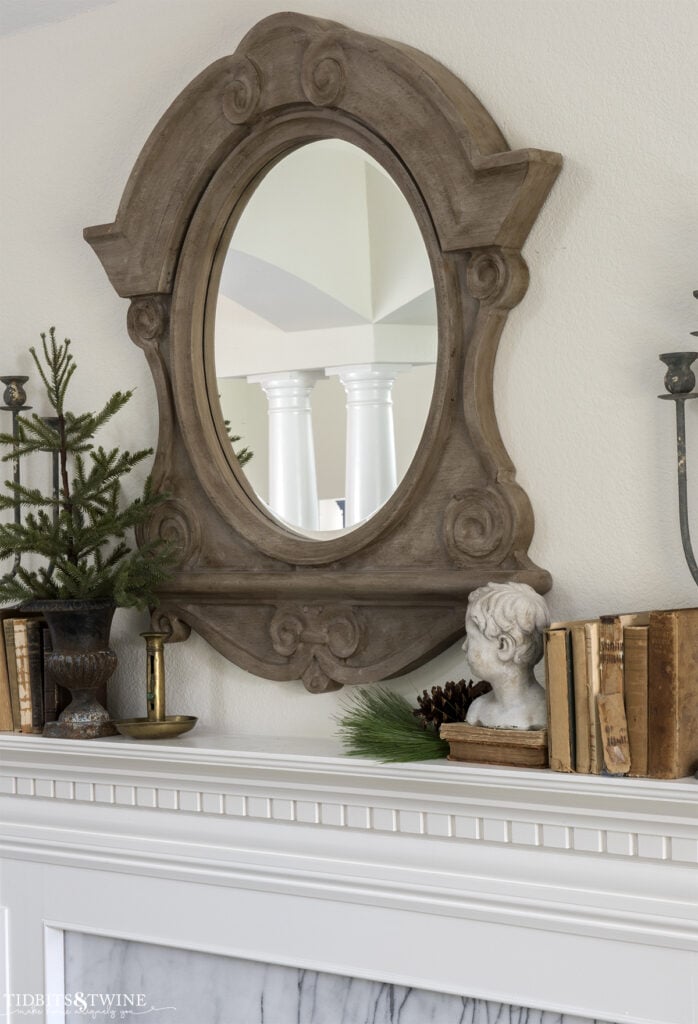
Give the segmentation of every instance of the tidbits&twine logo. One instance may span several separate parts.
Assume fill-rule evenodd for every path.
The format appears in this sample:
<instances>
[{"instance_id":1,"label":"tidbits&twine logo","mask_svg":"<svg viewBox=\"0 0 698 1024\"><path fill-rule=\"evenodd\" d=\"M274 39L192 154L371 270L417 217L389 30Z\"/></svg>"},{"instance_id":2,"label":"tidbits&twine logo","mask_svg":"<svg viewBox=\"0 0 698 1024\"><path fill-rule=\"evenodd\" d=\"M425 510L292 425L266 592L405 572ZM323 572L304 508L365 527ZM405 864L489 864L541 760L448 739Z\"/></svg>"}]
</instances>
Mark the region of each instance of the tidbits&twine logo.
<instances>
[{"instance_id":1,"label":"tidbits&twine logo","mask_svg":"<svg viewBox=\"0 0 698 1024\"><path fill-rule=\"evenodd\" d=\"M156 1007L149 1003L145 993L94 993L77 991L60 995L37 993L6 993L4 1011L0 1009L0 1016L5 1017L33 1016L40 1017L48 1010L62 1010L71 1014L72 1018L78 1016L90 1020L126 1020L135 1016L177 1010L174 1006Z\"/></svg>"}]
</instances>

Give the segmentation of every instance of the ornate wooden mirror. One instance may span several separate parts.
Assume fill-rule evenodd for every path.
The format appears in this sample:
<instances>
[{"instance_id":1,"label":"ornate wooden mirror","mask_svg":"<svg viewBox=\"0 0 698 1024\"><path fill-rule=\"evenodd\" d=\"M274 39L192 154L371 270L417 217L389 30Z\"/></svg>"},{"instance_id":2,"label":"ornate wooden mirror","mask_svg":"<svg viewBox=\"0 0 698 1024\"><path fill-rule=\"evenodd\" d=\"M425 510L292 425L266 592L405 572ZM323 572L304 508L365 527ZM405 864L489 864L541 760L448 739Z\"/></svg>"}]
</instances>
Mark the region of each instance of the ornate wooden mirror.
<instances>
[{"instance_id":1,"label":"ornate wooden mirror","mask_svg":"<svg viewBox=\"0 0 698 1024\"><path fill-rule=\"evenodd\" d=\"M519 580L545 592L551 578L526 555L533 529L533 514L497 431L492 392L494 358L506 315L527 290L527 269L519 251L560 169L559 155L536 150L510 151L497 126L466 87L430 57L403 45L361 35L335 23L283 12L263 20L244 37L236 53L211 65L183 91L156 126L131 173L115 222L84 231L119 295L130 298L128 334L144 350L157 387L160 422L153 481L171 495L148 531L176 539L182 554L177 576L164 588L154 619L178 641L193 627L228 658L261 677L302 680L312 692L399 676L445 648L462 633L468 593L488 580ZM322 440L338 429L313 418L323 401L346 432L347 475L319 485L314 462ZM391 396L405 387L408 443L393 442ZM255 434L255 472L237 458L268 402L270 436ZM330 502L330 520L315 518L317 501ZM403 384L416 366L421 384ZM342 445L329 462L343 463Z\"/></svg>"}]
</instances>

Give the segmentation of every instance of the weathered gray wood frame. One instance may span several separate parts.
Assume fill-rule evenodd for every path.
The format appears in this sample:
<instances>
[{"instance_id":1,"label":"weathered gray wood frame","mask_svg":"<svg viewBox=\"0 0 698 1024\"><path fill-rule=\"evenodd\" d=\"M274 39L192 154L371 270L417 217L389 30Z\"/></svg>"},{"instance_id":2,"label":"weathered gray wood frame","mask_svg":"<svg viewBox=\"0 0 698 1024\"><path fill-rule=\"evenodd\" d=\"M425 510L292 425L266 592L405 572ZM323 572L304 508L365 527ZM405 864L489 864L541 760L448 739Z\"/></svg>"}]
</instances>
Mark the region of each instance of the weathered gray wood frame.
<instances>
[{"instance_id":1,"label":"weathered gray wood frame","mask_svg":"<svg viewBox=\"0 0 698 1024\"><path fill-rule=\"evenodd\" d=\"M153 479L172 495L149 526L149 534L176 538L183 553L177 576L163 588L154 620L182 640L192 626L227 657L255 674L277 680L302 678L312 692L392 677L415 667L460 636L469 592L489 580L520 580L545 592L551 578L527 557L534 517L502 442L494 413L492 382L496 348L509 309L521 299L527 287L527 269L519 251L561 167L560 155L536 150L510 151L498 128L471 92L439 63L409 47L360 34L334 23L287 12L264 19L247 34L234 54L211 65L180 94L149 137L129 179L115 223L84 230L118 294L130 298L128 333L146 354L158 394L160 424ZM412 465L389 502L365 524L330 541L312 541L286 529L261 506L232 453L219 410L213 362L213 317L223 254L248 196L274 163L295 147L326 137L342 138L365 149L389 171L410 203L423 234L434 274L439 322L439 349L434 394L425 430Z\"/></svg>"}]
</instances>

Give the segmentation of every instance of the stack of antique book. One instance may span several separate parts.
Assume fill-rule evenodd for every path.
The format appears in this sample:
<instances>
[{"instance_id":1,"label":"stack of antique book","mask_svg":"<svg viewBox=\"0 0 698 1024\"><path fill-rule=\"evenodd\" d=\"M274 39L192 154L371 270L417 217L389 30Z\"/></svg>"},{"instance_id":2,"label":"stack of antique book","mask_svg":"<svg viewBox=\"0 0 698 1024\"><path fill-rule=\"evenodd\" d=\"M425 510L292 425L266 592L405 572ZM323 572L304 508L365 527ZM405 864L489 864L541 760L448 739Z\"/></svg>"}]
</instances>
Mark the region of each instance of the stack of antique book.
<instances>
[{"instance_id":1,"label":"stack of antique book","mask_svg":"<svg viewBox=\"0 0 698 1024\"><path fill-rule=\"evenodd\" d=\"M550 768L560 771L670 779L688 776L698 768L698 608L603 616L598 619L553 623L545 635L545 652Z\"/></svg>"},{"instance_id":2,"label":"stack of antique book","mask_svg":"<svg viewBox=\"0 0 698 1024\"><path fill-rule=\"evenodd\" d=\"M51 649L49 629L40 616L15 609L0 610L0 732L41 733L46 722L54 721L70 701L70 694L53 680L45 665L45 655Z\"/></svg>"}]
</instances>

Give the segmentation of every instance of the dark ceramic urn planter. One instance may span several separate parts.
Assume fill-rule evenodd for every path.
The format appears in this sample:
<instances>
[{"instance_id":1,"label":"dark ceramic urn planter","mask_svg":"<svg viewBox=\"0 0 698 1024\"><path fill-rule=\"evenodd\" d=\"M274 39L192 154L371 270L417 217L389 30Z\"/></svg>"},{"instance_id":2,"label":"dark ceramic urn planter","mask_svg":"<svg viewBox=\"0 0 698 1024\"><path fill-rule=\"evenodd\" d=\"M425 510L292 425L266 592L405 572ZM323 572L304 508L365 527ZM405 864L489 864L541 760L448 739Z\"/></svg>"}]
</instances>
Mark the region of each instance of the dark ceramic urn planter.
<instances>
[{"instance_id":1,"label":"dark ceramic urn planter","mask_svg":"<svg viewBox=\"0 0 698 1024\"><path fill-rule=\"evenodd\" d=\"M104 705L106 701L106 685L117 665L117 656L109 647L109 635L115 607L109 600L47 600L31 602L30 608L43 614L49 628L53 650L46 654L46 670L56 682L71 692L72 701L55 722L46 723L43 732L44 736L75 739L89 739L115 735L116 730Z\"/></svg>"}]
</instances>

